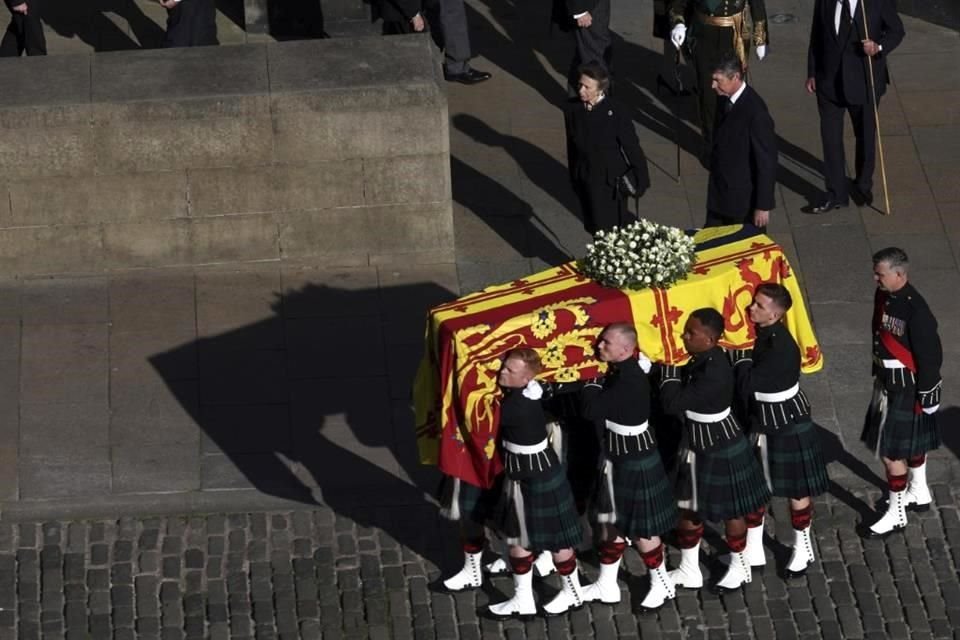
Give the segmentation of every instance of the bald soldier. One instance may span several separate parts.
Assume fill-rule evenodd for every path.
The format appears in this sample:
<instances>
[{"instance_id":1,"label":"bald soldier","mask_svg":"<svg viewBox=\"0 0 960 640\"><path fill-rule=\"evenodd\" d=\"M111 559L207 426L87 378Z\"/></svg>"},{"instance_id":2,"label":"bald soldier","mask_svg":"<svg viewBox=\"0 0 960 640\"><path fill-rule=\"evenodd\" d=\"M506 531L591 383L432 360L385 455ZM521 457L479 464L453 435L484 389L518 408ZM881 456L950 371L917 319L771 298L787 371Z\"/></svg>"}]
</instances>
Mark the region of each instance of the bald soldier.
<instances>
[{"instance_id":1,"label":"bald soldier","mask_svg":"<svg viewBox=\"0 0 960 640\"><path fill-rule=\"evenodd\" d=\"M587 383L581 393L583 417L603 425L604 437L603 459L591 518L601 531L599 543L600 575L596 582L583 588L584 602L598 601L611 604L620 602L621 594L617 578L628 537L634 541L650 576L650 589L641 603L642 609L655 610L676 594L667 574L661 537L676 525L678 514L671 485L666 474L649 421L651 393L647 374L651 362L642 353L637 357L637 331L631 324L617 323L609 326L600 334L596 349L598 358L610 366L604 379Z\"/></svg>"}]
</instances>

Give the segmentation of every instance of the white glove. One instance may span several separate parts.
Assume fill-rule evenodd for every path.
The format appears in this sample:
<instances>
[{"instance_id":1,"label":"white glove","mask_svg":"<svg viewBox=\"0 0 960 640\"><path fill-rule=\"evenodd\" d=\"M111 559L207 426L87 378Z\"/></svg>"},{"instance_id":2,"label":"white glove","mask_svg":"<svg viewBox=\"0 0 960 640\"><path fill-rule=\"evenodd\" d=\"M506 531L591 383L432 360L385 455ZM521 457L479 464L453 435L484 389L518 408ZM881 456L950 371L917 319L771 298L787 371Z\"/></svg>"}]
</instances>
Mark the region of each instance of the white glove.
<instances>
[{"instance_id":1,"label":"white glove","mask_svg":"<svg viewBox=\"0 0 960 640\"><path fill-rule=\"evenodd\" d=\"M686 26L679 22L671 31L670 39L678 50L683 44L685 40L686 30Z\"/></svg>"},{"instance_id":2,"label":"white glove","mask_svg":"<svg viewBox=\"0 0 960 640\"><path fill-rule=\"evenodd\" d=\"M938 410L939 408L939 404L931 407L926 407L922 408L923 413L928 414L926 415L931 415L935 414Z\"/></svg>"},{"instance_id":3,"label":"white glove","mask_svg":"<svg viewBox=\"0 0 960 640\"><path fill-rule=\"evenodd\" d=\"M756 52L758 60L762 61L766 57L767 49L767 45L760 45L756 47Z\"/></svg>"},{"instance_id":4,"label":"white glove","mask_svg":"<svg viewBox=\"0 0 960 640\"><path fill-rule=\"evenodd\" d=\"M652 362L648 356L642 352L640 352L638 358L638 363L640 367L644 373L649 374L651 370L652 366Z\"/></svg>"}]
</instances>

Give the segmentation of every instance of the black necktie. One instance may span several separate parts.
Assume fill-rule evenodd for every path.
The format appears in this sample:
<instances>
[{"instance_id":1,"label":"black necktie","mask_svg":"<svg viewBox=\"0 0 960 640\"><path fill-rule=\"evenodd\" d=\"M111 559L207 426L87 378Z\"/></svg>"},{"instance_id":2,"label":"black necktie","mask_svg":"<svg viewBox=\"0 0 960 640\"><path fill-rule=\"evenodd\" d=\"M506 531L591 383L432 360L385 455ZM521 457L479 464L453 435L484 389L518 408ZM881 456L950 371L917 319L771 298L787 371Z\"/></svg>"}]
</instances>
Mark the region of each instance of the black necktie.
<instances>
[{"instance_id":1,"label":"black necktie","mask_svg":"<svg viewBox=\"0 0 960 640\"><path fill-rule=\"evenodd\" d=\"M725 115L729 114L733 108L733 104L732 100L728 97L724 106L724 111Z\"/></svg>"},{"instance_id":2,"label":"black necktie","mask_svg":"<svg viewBox=\"0 0 960 640\"><path fill-rule=\"evenodd\" d=\"M852 20L850 9L849 0L840 0L842 4L841 17L841 24L842 28L848 26Z\"/></svg>"}]
</instances>

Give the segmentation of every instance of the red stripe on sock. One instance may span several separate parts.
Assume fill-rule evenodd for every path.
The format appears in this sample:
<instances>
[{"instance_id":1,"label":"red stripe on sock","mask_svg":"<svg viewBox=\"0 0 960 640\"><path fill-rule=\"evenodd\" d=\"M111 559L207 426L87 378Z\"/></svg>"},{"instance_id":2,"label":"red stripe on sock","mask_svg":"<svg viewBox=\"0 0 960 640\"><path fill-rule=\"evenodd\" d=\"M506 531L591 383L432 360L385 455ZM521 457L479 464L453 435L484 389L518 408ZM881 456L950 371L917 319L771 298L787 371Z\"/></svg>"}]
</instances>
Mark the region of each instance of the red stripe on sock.
<instances>
[{"instance_id":1,"label":"red stripe on sock","mask_svg":"<svg viewBox=\"0 0 960 640\"><path fill-rule=\"evenodd\" d=\"M576 569L577 564L576 559L576 555L572 555L566 560L555 563L556 568L559 575L563 576L572 574Z\"/></svg>"},{"instance_id":2,"label":"red stripe on sock","mask_svg":"<svg viewBox=\"0 0 960 640\"><path fill-rule=\"evenodd\" d=\"M486 542L485 538L474 538L472 539L467 539L463 540L462 545L464 552L473 554L483 551Z\"/></svg>"},{"instance_id":3,"label":"red stripe on sock","mask_svg":"<svg viewBox=\"0 0 960 640\"><path fill-rule=\"evenodd\" d=\"M898 475L892 475L888 473L887 477L888 481L888 485L891 492L898 492L906 490L908 479L908 474Z\"/></svg>"},{"instance_id":4,"label":"red stripe on sock","mask_svg":"<svg viewBox=\"0 0 960 640\"><path fill-rule=\"evenodd\" d=\"M921 466L925 463L926 459L926 454L919 454L908 459L908 466L911 468L916 468Z\"/></svg>"},{"instance_id":5,"label":"red stripe on sock","mask_svg":"<svg viewBox=\"0 0 960 640\"><path fill-rule=\"evenodd\" d=\"M530 572L535 561L535 557L532 553L524 557L510 557L510 563L514 574L519 575L523 575Z\"/></svg>"},{"instance_id":6,"label":"red stripe on sock","mask_svg":"<svg viewBox=\"0 0 960 640\"><path fill-rule=\"evenodd\" d=\"M792 527L796 530L803 530L809 527L812 521L813 509L812 504L808 507L803 509L795 510L791 509L791 519Z\"/></svg>"},{"instance_id":7,"label":"red stripe on sock","mask_svg":"<svg viewBox=\"0 0 960 640\"><path fill-rule=\"evenodd\" d=\"M730 550L735 553L743 552L746 546L747 538L746 533L738 536L728 535L726 541Z\"/></svg>"},{"instance_id":8,"label":"red stripe on sock","mask_svg":"<svg viewBox=\"0 0 960 640\"><path fill-rule=\"evenodd\" d=\"M653 550L647 552L641 553L642 558L646 567L651 570L655 569L662 564L664 555L664 547L662 544Z\"/></svg>"},{"instance_id":9,"label":"red stripe on sock","mask_svg":"<svg viewBox=\"0 0 960 640\"><path fill-rule=\"evenodd\" d=\"M747 527L752 528L762 526L765 513L765 507L760 507L759 509L746 515L745 520Z\"/></svg>"},{"instance_id":10,"label":"red stripe on sock","mask_svg":"<svg viewBox=\"0 0 960 640\"><path fill-rule=\"evenodd\" d=\"M676 533L678 547L682 549L689 549L697 546L702 538L704 529L703 523L692 529L678 529Z\"/></svg>"},{"instance_id":11,"label":"red stripe on sock","mask_svg":"<svg viewBox=\"0 0 960 640\"><path fill-rule=\"evenodd\" d=\"M599 550L600 560L601 564L613 564L620 560L624 553L627 545L625 541L621 542L609 541L602 544Z\"/></svg>"}]
</instances>

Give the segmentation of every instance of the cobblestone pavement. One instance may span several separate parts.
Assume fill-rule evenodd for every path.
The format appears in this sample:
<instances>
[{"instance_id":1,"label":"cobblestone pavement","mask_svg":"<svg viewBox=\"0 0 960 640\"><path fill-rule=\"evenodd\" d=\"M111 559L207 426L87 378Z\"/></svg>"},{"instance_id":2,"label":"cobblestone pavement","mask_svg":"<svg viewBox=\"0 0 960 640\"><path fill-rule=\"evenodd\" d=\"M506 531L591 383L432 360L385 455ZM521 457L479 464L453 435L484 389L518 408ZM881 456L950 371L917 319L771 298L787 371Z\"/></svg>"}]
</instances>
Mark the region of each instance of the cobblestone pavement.
<instances>
[{"instance_id":1,"label":"cobblestone pavement","mask_svg":"<svg viewBox=\"0 0 960 640\"><path fill-rule=\"evenodd\" d=\"M627 552L629 577L623 575L624 598L619 606L592 605L558 618L494 622L477 615L487 602L511 593L511 579L500 576L482 591L453 595L432 591L431 584L458 564L455 536L428 505L395 510L396 533L419 535L423 553L416 553L381 529L363 527L327 508L286 512L0 525L0 638L417 638L731 638L960 638L960 515L957 491L941 484L934 487L937 508L912 517L906 532L881 541L861 541L854 531L857 501L877 497L858 493L818 501L814 528L819 559L806 577L788 582L777 575L789 551L771 539L767 540L768 569L741 592L719 598L706 590L684 592L654 615L632 613L647 587L638 554ZM768 522L768 535L788 540L789 519ZM555 575L536 587L541 603L558 589ZM595 555L582 553L582 570L591 581L597 572ZM783 504L775 506L774 517L786 513ZM706 557L716 555L708 543Z\"/></svg>"}]
</instances>

